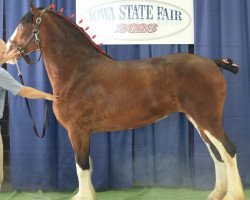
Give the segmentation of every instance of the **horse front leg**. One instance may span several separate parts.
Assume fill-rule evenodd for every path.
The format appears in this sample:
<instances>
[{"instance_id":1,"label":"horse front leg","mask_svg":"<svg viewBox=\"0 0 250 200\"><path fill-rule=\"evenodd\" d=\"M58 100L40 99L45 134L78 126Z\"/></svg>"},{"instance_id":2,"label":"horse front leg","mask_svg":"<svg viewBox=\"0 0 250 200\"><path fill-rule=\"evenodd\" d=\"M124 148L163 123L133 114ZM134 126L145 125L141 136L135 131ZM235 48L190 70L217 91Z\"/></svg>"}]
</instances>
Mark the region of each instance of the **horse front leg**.
<instances>
[{"instance_id":1,"label":"horse front leg","mask_svg":"<svg viewBox=\"0 0 250 200\"><path fill-rule=\"evenodd\" d=\"M71 199L74 200L96 200L96 196L95 191L92 184L91 177L92 168L89 156L89 137L90 137L88 132L79 132L77 133L73 131L69 131L69 137L73 147L75 155L76 165L77 177L78 175L79 188L78 193Z\"/></svg>"},{"instance_id":2,"label":"horse front leg","mask_svg":"<svg viewBox=\"0 0 250 200\"><path fill-rule=\"evenodd\" d=\"M92 169L90 164L90 168L82 168L76 161L76 166L78 179L79 183L79 190L77 194L71 199L74 200L96 200L96 196L95 191L92 184L91 177Z\"/></svg>"}]
</instances>

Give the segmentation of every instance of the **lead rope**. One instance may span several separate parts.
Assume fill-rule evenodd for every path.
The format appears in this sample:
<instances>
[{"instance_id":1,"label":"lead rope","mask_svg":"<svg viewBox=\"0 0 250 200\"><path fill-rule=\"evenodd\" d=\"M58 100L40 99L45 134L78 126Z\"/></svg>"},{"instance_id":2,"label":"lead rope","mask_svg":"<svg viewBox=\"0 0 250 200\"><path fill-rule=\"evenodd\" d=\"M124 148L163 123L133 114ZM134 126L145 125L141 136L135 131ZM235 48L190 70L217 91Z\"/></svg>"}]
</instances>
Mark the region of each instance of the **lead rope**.
<instances>
[{"instance_id":1,"label":"lead rope","mask_svg":"<svg viewBox=\"0 0 250 200\"><path fill-rule=\"evenodd\" d=\"M41 136L40 135L37 130L37 128L33 119L30 108L29 103L27 98L25 98L26 106L31 120L32 126L36 136L41 139L44 138L46 132L46 128L47 128L49 124L48 117L48 100L45 100L45 108L44 113L45 111L44 117L43 128ZM23 86L24 84L24 83L21 71L17 61L16 59L15 65L16 63L17 71L18 71L18 75Z\"/></svg>"}]
</instances>

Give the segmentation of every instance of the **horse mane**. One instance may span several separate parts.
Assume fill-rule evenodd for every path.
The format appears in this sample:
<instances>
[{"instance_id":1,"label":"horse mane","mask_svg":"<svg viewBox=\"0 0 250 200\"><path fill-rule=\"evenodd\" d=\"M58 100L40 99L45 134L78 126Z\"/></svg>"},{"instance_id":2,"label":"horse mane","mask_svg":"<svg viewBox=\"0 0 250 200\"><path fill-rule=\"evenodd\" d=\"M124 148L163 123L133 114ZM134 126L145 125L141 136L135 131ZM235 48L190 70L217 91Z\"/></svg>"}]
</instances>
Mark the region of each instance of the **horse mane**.
<instances>
[{"instance_id":1,"label":"horse mane","mask_svg":"<svg viewBox=\"0 0 250 200\"><path fill-rule=\"evenodd\" d=\"M57 16L65 20L72 26L77 30L81 32L90 43L98 52L107 57L111 59L113 59L110 56L97 45L96 45L90 37L83 29L84 28L79 27L77 24L67 17L53 10L54 11L48 11L48 12ZM27 13L21 18L20 23L32 23L33 21L33 15L30 10L28 13ZM38 10L42 10L45 8L43 7L39 7Z\"/></svg>"}]
</instances>

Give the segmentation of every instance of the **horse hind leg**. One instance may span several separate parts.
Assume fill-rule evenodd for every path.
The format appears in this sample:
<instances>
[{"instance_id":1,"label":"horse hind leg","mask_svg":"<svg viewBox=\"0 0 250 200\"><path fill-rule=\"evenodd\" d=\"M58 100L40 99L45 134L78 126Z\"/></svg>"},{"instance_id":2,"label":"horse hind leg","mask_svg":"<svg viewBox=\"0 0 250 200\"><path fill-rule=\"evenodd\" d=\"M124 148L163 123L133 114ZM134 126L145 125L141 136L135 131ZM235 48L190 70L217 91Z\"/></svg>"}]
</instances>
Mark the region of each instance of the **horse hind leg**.
<instances>
[{"instance_id":1,"label":"horse hind leg","mask_svg":"<svg viewBox=\"0 0 250 200\"><path fill-rule=\"evenodd\" d=\"M94 188L92 184L91 178L92 170L91 160L89 156L89 135L88 133L84 133L76 132L69 131L69 137L74 150L76 162L76 168L78 179L79 184L79 188L78 193L70 200L96 200L96 196Z\"/></svg>"},{"instance_id":2,"label":"horse hind leg","mask_svg":"<svg viewBox=\"0 0 250 200\"><path fill-rule=\"evenodd\" d=\"M226 171L225 164L223 161L219 152L213 144L205 134L200 128L196 122L194 121L190 115L186 114L187 117L192 123L195 127L199 133L200 136L206 145L213 160L215 168L215 185L214 189L209 195L207 199L208 200L221 200L226 195L227 191L227 176Z\"/></svg>"},{"instance_id":3,"label":"horse hind leg","mask_svg":"<svg viewBox=\"0 0 250 200\"><path fill-rule=\"evenodd\" d=\"M223 161L219 152L215 146L213 144L206 136L203 131L199 131L202 138L208 148L210 154L213 160L215 168L215 185L214 189L209 195L207 199L208 200L220 200L224 198L227 192L227 175L225 163Z\"/></svg>"},{"instance_id":4,"label":"horse hind leg","mask_svg":"<svg viewBox=\"0 0 250 200\"><path fill-rule=\"evenodd\" d=\"M206 136L207 136L214 146L218 151L221 157L225 164L227 179L227 192L223 200L245 200L243 189L243 188L238 170L237 164L237 160L236 149L233 143L231 143L224 131L222 127L221 128L208 130L203 130Z\"/></svg>"},{"instance_id":5,"label":"horse hind leg","mask_svg":"<svg viewBox=\"0 0 250 200\"><path fill-rule=\"evenodd\" d=\"M209 151L211 155L215 165L216 179L215 187L213 191L208 195L208 200L243 200L245 199L242 185L238 170L236 157L236 149L234 145L230 141L225 133L223 128L220 122L218 122L212 125L205 119L206 123L196 122L191 116L186 114L187 118L191 121L197 130L199 131L200 135L208 147ZM205 128L203 127L213 127L211 128Z\"/></svg>"}]
</instances>

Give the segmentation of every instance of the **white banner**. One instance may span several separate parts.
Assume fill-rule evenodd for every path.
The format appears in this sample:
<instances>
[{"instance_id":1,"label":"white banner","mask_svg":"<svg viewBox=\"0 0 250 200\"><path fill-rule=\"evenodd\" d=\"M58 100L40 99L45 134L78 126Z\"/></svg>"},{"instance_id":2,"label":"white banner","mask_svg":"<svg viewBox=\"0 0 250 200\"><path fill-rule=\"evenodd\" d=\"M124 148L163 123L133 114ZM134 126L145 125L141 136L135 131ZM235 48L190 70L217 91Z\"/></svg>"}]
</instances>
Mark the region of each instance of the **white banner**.
<instances>
[{"instance_id":1,"label":"white banner","mask_svg":"<svg viewBox=\"0 0 250 200\"><path fill-rule=\"evenodd\" d=\"M193 5L193 0L163 0L161 1L149 0L76 0L76 21L78 25L82 27L97 44L101 43L104 44L194 44L194 28Z\"/></svg>"}]
</instances>

